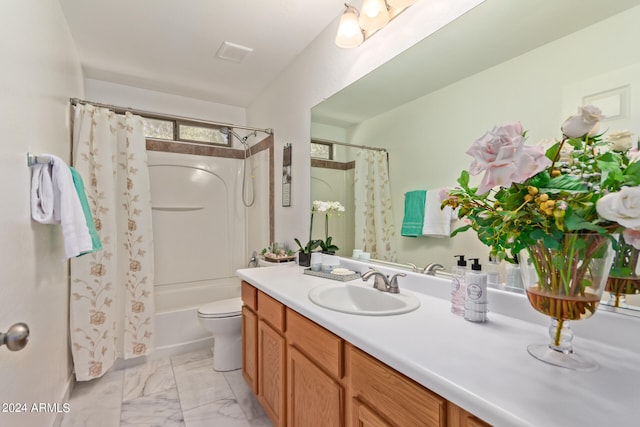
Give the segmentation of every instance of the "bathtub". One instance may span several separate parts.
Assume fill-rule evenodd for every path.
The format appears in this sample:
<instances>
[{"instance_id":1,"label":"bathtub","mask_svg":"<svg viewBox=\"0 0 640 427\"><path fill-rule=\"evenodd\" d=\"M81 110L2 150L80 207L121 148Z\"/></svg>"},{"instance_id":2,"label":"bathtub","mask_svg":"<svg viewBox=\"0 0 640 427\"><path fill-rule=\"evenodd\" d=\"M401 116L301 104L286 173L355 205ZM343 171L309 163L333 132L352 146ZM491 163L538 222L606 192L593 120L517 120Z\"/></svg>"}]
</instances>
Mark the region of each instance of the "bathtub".
<instances>
[{"instance_id":1,"label":"bathtub","mask_svg":"<svg viewBox=\"0 0 640 427\"><path fill-rule=\"evenodd\" d=\"M213 338L198 322L197 312L199 306L209 302L240 296L240 279L234 276L226 278L193 282L156 286L155 291L156 313L155 317L156 327L156 355L160 357L212 347Z\"/></svg>"}]
</instances>

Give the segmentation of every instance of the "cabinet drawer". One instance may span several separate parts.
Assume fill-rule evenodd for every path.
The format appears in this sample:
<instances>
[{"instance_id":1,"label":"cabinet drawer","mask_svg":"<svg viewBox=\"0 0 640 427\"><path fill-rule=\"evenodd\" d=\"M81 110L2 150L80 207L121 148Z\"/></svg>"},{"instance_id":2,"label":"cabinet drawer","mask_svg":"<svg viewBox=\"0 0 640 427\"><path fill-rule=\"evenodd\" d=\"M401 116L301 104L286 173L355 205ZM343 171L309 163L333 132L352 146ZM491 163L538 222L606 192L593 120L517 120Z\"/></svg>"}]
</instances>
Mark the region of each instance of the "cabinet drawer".
<instances>
[{"instance_id":1,"label":"cabinet drawer","mask_svg":"<svg viewBox=\"0 0 640 427\"><path fill-rule=\"evenodd\" d=\"M257 291L257 303L259 316L266 321L273 327L280 332L284 332L285 328L285 306L276 300L260 291Z\"/></svg>"},{"instance_id":2,"label":"cabinet drawer","mask_svg":"<svg viewBox=\"0 0 640 427\"><path fill-rule=\"evenodd\" d=\"M292 310L287 307L287 340L289 344L293 345L301 350L311 359L337 378L342 378L344 374L343 363L343 340L325 329Z\"/></svg>"},{"instance_id":3,"label":"cabinet drawer","mask_svg":"<svg viewBox=\"0 0 640 427\"><path fill-rule=\"evenodd\" d=\"M386 418L401 426L445 426L446 418L447 403L445 399L429 391L423 387L368 355L350 346L349 351L351 374L351 393L353 397L365 402L372 408L382 408Z\"/></svg>"},{"instance_id":4,"label":"cabinet drawer","mask_svg":"<svg viewBox=\"0 0 640 427\"><path fill-rule=\"evenodd\" d=\"M257 309L257 289L245 281L242 281L241 286L241 297L244 304L255 312Z\"/></svg>"}]
</instances>

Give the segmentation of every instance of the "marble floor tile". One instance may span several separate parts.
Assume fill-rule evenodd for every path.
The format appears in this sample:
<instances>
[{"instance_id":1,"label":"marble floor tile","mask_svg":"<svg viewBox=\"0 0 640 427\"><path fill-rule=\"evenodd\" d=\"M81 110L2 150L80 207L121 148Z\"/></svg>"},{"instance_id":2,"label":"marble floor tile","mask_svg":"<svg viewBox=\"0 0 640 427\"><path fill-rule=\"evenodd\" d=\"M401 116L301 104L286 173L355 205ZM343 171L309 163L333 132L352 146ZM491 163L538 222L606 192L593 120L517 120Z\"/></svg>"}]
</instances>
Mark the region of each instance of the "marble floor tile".
<instances>
[{"instance_id":1,"label":"marble floor tile","mask_svg":"<svg viewBox=\"0 0 640 427\"><path fill-rule=\"evenodd\" d=\"M192 362L174 367L174 374L182 407L185 411L205 404L225 399L234 399L233 393L223 373L214 371L212 365L211 360L206 359L198 361Z\"/></svg>"},{"instance_id":2,"label":"marble floor tile","mask_svg":"<svg viewBox=\"0 0 640 427\"><path fill-rule=\"evenodd\" d=\"M184 418L186 427L209 427L213 426L236 427L250 427L249 422L242 411L240 407L234 399L223 399L196 407L192 409L184 411Z\"/></svg>"},{"instance_id":3,"label":"marble floor tile","mask_svg":"<svg viewBox=\"0 0 640 427\"><path fill-rule=\"evenodd\" d=\"M273 427L273 424L269 418L265 415L265 416L259 418L255 418L248 421L251 427Z\"/></svg>"},{"instance_id":4,"label":"marble floor tile","mask_svg":"<svg viewBox=\"0 0 640 427\"><path fill-rule=\"evenodd\" d=\"M237 401L248 420L264 417L265 413L252 391L250 390L243 377L241 370L235 370L237 371L225 372L224 375Z\"/></svg>"},{"instance_id":5,"label":"marble floor tile","mask_svg":"<svg viewBox=\"0 0 640 427\"><path fill-rule=\"evenodd\" d=\"M169 359L162 359L158 360L153 360L141 365L125 369L124 375L123 398L124 402L140 397L177 387L176 386L171 365Z\"/></svg>"},{"instance_id":6,"label":"marble floor tile","mask_svg":"<svg viewBox=\"0 0 640 427\"><path fill-rule=\"evenodd\" d=\"M71 396L69 400L70 407L70 411L64 415L61 427L111 427L119 425L121 408L123 384L123 371L109 371L103 377L89 381L79 382L75 385Z\"/></svg>"},{"instance_id":7,"label":"marble floor tile","mask_svg":"<svg viewBox=\"0 0 640 427\"><path fill-rule=\"evenodd\" d=\"M152 427L183 427L185 426L177 390L176 388L131 400L127 402L123 402L120 423L121 427L137 426Z\"/></svg>"},{"instance_id":8,"label":"marble floor tile","mask_svg":"<svg viewBox=\"0 0 640 427\"><path fill-rule=\"evenodd\" d=\"M211 360L212 364L212 353L211 349L204 349L191 352L175 355L170 358L172 366L174 367L185 364L206 359Z\"/></svg>"},{"instance_id":9,"label":"marble floor tile","mask_svg":"<svg viewBox=\"0 0 640 427\"><path fill-rule=\"evenodd\" d=\"M148 427L152 426L175 427L274 427L246 384L240 370L222 373L213 370L211 350L207 349L154 360L145 360L123 369L109 371L101 379L76 383L70 399L71 411L63 416L61 427Z\"/></svg>"}]
</instances>

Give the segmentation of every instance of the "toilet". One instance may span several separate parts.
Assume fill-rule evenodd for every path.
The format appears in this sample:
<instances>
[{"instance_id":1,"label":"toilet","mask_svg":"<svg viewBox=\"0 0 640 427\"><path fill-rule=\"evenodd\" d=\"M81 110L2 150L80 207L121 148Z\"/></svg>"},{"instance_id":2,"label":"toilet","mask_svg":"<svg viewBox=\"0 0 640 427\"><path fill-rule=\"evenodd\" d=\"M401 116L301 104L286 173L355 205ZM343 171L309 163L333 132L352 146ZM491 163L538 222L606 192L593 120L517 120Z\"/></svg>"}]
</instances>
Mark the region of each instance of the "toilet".
<instances>
[{"instance_id":1,"label":"toilet","mask_svg":"<svg viewBox=\"0 0 640 427\"><path fill-rule=\"evenodd\" d=\"M216 371L230 371L240 369L242 365L242 345L241 340L242 318L241 313L242 305L242 301L240 297L239 297L212 302L202 306L198 310L198 320L203 327L213 334L214 339L213 352L213 369Z\"/></svg>"}]
</instances>

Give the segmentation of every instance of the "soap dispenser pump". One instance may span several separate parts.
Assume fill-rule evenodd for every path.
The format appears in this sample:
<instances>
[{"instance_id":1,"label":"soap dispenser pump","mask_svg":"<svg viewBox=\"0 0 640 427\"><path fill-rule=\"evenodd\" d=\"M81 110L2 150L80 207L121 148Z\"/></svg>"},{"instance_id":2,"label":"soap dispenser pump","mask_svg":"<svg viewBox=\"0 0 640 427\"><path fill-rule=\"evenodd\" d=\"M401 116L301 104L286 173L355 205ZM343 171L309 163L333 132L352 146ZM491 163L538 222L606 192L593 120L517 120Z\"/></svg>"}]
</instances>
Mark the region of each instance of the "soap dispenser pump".
<instances>
[{"instance_id":1,"label":"soap dispenser pump","mask_svg":"<svg viewBox=\"0 0 640 427\"><path fill-rule=\"evenodd\" d=\"M458 257L458 260L452 271L451 299L452 303L451 309L452 313L462 316L464 315L464 308L465 292L466 288L465 283L465 276L468 269L464 255L457 255L454 257Z\"/></svg>"},{"instance_id":2,"label":"soap dispenser pump","mask_svg":"<svg viewBox=\"0 0 640 427\"><path fill-rule=\"evenodd\" d=\"M464 306L464 315L465 319L474 322L485 322L487 319L488 306L487 295L487 274L483 270L478 258L470 258L473 262L471 266L471 270L467 272L465 276L466 288Z\"/></svg>"}]
</instances>

